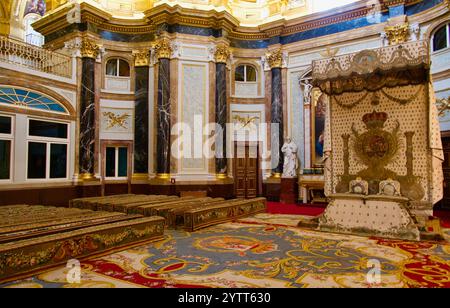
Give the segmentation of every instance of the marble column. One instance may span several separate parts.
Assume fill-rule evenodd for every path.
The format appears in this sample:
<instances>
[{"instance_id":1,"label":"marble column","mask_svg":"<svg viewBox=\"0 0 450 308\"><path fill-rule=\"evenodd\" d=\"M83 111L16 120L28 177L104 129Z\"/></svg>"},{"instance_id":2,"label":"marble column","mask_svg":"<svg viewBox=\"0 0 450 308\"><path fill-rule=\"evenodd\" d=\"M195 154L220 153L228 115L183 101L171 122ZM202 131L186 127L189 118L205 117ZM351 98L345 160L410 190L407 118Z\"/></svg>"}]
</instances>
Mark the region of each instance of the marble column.
<instances>
[{"instance_id":1,"label":"marble column","mask_svg":"<svg viewBox=\"0 0 450 308\"><path fill-rule=\"evenodd\" d=\"M165 179L170 178L170 157L171 153L170 146L170 133L171 125L170 116L171 112L170 107L170 58L172 50L169 39L165 38L162 38L155 43L154 48L156 56L159 61L158 68L158 85L157 108L157 165L156 169L157 173L157 177Z\"/></svg>"},{"instance_id":2,"label":"marble column","mask_svg":"<svg viewBox=\"0 0 450 308\"><path fill-rule=\"evenodd\" d=\"M79 171L81 179L88 179L93 178L95 159L95 69L96 59L99 53L99 47L92 42L86 39L84 39L81 44L80 52L82 59L82 74L81 83L80 104L80 108L79 157Z\"/></svg>"},{"instance_id":3,"label":"marble column","mask_svg":"<svg viewBox=\"0 0 450 308\"><path fill-rule=\"evenodd\" d=\"M282 54L281 50L279 50L274 52L267 55L267 61L270 66L271 70L271 86L272 90L271 103L271 124L278 124L278 129L275 131L271 131L273 141L275 137L278 141L278 149L272 148L272 153L277 150L279 154L278 157L278 162L275 168L272 169L272 174L276 177L280 177L283 171L283 153L281 152L281 148L284 142L283 125L283 116L282 83L282 75L281 71L282 63Z\"/></svg>"},{"instance_id":4,"label":"marble column","mask_svg":"<svg viewBox=\"0 0 450 308\"><path fill-rule=\"evenodd\" d=\"M134 175L141 174L146 177L148 173L148 162L149 154L148 156L149 144L149 59L150 53L148 49L143 51L138 51L133 53L135 57L135 113L134 122L135 120L134 129Z\"/></svg>"},{"instance_id":5,"label":"marble column","mask_svg":"<svg viewBox=\"0 0 450 308\"><path fill-rule=\"evenodd\" d=\"M216 49L215 53L216 67L216 76L215 99L215 117L216 125L220 126L221 133L217 135L216 144L216 156L215 160L216 170L216 174L218 178L227 178L227 154L226 150L227 146L226 142L227 138L226 124L227 120L227 104L226 71L226 63L230 55L228 46L224 45L219 45Z\"/></svg>"}]
</instances>

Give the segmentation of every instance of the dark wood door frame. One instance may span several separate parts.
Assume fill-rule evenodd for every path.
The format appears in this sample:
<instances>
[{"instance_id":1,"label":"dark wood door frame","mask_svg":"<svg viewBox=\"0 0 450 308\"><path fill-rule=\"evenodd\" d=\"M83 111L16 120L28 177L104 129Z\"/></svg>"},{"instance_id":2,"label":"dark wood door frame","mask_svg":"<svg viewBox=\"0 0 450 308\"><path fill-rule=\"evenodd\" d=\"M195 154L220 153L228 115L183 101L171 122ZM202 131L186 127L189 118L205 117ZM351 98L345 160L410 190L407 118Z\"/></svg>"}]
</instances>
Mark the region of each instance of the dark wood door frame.
<instances>
[{"instance_id":1,"label":"dark wood door frame","mask_svg":"<svg viewBox=\"0 0 450 308\"><path fill-rule=\"evenodd\" d=\"M133 141L129 141L107 140L101 140L101 195L104 196L105 194L105 185L107 181L106 178L106 147L127 147L127 189L128 193L131 193L132 164L134 155L133 150Z\"/></svg>"},{"instance_id":2,"label":"dark wood door frame","mask_svg":"<svg viewBox=\"0 0 450 308\"><path fill-rule=\"evenodd\" d=\"M233 160L232 164L233 166L234 188L234 192L237 197L237 150L238 144L247 147L251 147L256 146L257 159L256 172L256 196L260 196L262 193L262 172L261 168L262 164L261 159L262 156L260 152L262 148L262 141L234 141L233 148ZM245 194L247 197L247 192Z\"/></svg>"}]
</instances>

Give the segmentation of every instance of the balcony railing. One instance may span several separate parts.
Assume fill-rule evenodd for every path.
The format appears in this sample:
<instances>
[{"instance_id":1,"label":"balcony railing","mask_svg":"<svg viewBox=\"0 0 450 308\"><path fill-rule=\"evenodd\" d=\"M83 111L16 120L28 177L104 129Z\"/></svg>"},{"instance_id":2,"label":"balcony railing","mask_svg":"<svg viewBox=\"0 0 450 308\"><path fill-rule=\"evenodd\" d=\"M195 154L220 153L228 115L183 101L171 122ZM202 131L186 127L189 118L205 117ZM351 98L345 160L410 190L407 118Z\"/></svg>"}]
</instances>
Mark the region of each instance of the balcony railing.
<instances>
[{"instance_id":1,"label":"balcony railing","mask_svg":"<svg viewBox=\"0 0 450 308\"><path fill-rule=\"evenodd\" d=\"M32 45L39 47L41 47L44 43L44 38L42 35L38 35L31 33L26 35L26 43Z\"/></svg>"},{"instance_id":2,"label":"balcony railing","mask_svg":"<svg viewBox=\"0 0 450 308\"><path fill-rule=\"evenodd\" d=\"M72 77L72 58L68 56L52 51L48 50L19 41L4 36L0 36L0 61L33 69L39 71L63 77L70 78Z\"/></svg>"}]
</instances>

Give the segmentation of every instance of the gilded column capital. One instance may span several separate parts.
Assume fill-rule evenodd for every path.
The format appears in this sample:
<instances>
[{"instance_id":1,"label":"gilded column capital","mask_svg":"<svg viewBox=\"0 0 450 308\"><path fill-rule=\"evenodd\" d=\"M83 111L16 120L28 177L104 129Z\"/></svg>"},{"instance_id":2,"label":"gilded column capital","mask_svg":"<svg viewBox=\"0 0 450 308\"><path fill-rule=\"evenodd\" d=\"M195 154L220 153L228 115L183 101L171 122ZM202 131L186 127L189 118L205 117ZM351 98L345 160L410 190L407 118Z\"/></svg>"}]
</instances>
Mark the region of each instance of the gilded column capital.
<instances>
[{"instance_id":1,"label":"gilded column capital","mask_svg":"<svg viewBox=\"0 0 450 308\"><path fill-rule=\"evenodd\" d=\"M283 64L283 54L281 49L278 49L278 50L271 52L267 53L266 55L266 59L271 69L276 68L281 68Z\"/></svg>"},{"instance_id":2,"label":"gilded column capital","mask_svg":"<svg viewBox=\"0 0 450 308\"><path fill-rule=\"evenodd\" d=\"M170 59L171 57L172 51L172 47L169 39L165 37L154 42L153 47L157 59L165 58Z\"/></svg>"},{"instance_id":3,"label":"gilded column capital","mask_svg":"<svg viewBox=\"0 0 450 308\"><path fill-rule=\"evenodd\" d=\"M217 45L217 46L214 53L214 58L217 64L218 63L227 63L228 60L231 54L229 47L229 46L222 44L221 45Z\"/></svg>"},{"instance_id":4,"label":"gilded column capital","mask_svg":"<svg viewBox=\"0 0 450 308\"><path fill-rule=\"evenodd\" d=\"M146 49L142 50L133 50L132 55L134 56L135 66L136 67L149 66L150 64L150 50Z\"/></svg>"},{"instance_id":5,"label":"gilded column capital","mask_svg":"<svg viewBox=\"0 0 450 308\"><path fill-rule=\"evenodd\" d=\"M92 41L90 39L84 38L83 38L81 42L80 49L80 53L81 57L86 58L90 58L97 59L98 56L100 52L100 46L96 44Z\"/></svg>"},{"instance_id":6,"label":"gilded column capital","mask_svg":"<svg viewBox=\"0 0 450 308\"><path fill-rule=\"evenodd\" d=\"M403 43L407 41L409 36L409 23L405 22L407 23L399 24L398 24L391 26L390 25L385 27L386 38L388 39L389 43L389 45L393 45Z\"/></svg>"}]
</instances>

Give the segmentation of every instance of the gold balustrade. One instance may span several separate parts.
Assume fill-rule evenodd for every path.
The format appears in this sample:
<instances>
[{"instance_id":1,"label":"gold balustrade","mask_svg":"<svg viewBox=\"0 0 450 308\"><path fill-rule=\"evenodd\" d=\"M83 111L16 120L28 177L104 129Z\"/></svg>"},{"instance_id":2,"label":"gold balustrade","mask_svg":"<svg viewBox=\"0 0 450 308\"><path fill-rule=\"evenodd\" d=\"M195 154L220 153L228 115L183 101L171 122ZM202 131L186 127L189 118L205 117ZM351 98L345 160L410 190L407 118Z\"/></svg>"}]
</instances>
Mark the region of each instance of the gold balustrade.
<instances>
[{"instance_id":1,"label":"gold balustrade","mask_svg":"<svg viewBox=\"0 0 450 308\"><path fill-rule=\"evenodd\" d=\"M66 55L29 44L4 36L0 36L0 61L25 67L35 70L63 77L70 78L72 77L72 58Z\"/></svg>"}]
</instances>

